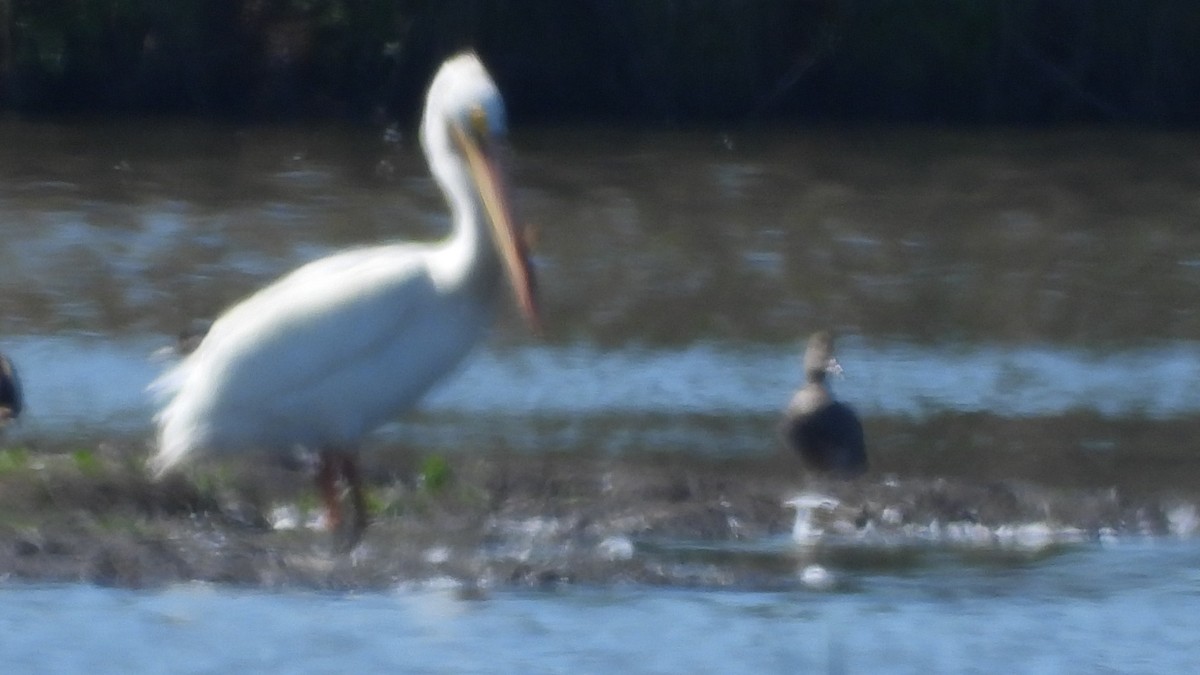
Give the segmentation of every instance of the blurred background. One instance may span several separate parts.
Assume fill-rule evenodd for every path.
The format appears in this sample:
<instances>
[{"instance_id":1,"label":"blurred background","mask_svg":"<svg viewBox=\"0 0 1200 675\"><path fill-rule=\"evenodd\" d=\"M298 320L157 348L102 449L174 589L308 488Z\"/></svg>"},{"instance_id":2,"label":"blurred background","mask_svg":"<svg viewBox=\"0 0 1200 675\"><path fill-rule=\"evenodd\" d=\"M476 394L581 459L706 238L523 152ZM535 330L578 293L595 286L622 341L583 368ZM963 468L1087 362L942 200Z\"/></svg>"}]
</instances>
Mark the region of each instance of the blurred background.
<instances>
[{"instance_id":1,"label":"blurred background","mask_svg":"<svg viewBox=\"0 0 1200 675\"><path fill-rule=\"evenodd\" d=\"M839 0L763 0L755 2L588 0L566 3L510 0L5 0L0 3L0 104L11 110L45 113L168 113L260 119L331 118L357 120L414 118L431 72L444 57L467 46L479 51L500 83L516 119L528 122L611 121L656 125L785 121L1029 124L1091 123L1187 126L1200 122L1200 7L1187 0L912 0L907 2Z\"/></svg>"}]
</instances>

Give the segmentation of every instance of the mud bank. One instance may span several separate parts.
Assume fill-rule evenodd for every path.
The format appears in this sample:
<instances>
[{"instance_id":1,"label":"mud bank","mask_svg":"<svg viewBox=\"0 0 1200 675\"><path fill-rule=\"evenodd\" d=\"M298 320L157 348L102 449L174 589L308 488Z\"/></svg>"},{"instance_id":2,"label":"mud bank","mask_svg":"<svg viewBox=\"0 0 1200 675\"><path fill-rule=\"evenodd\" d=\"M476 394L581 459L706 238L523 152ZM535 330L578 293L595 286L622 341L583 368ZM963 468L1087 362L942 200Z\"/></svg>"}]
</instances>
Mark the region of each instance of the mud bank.
<instances>
[{"instance_id":1,"label":"mud bank","mask_svg":"<svg viewBox=\"0 0 1200 675\"><path fill-rule=\"evenodd\" d=\"M870 474L855 482L825 482L806 478L795 460L786 456L720 461L661 455L610 458L557 455L482 454L424 458L392 448L374 454L368 466L373 522L362 543L350 554L339 554L325 530L309 474L304 468L265 467L257 464L206 465L156 484L142 470L142 447L100 444L97 448L66 453L0 449L0 576L13 581L72 581L138 587L197 581L264 587L379 588L448 577L468 589L510 586L634 583L772 588L811 584L814 567L848 571L921 565L944 555L1028 560L1080 546L1100 545L1123 538L1192 536L1200 531L1196 494L1125 494L1119 487L1057 488L1026 482Z\"/></svg>"}]
</instances>

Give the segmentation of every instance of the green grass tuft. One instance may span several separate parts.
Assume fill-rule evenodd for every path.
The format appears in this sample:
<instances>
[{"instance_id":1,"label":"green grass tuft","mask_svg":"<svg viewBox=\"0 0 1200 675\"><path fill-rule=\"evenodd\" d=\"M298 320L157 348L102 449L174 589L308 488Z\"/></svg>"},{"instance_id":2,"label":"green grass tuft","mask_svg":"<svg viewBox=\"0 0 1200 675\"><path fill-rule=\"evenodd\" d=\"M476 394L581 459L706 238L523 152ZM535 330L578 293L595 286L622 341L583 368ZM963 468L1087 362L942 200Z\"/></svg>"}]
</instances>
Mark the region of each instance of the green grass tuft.
<instances>
[{"instance_id":1,"label":"green grass tuft","mask_svg":"<svg viewBox=\"0 0 1200 675\"><path fill-rule=\"evenodd\" d=\"M102 468L100 460L96 457L95 453L87 449L80 449L72 453L72 458L77 469L83 474L89 476L94 476L100 473Z\"/></svg>"},{"instance_id":2,"label":"green grass tuft","mask_svg":"<svg viewBox=\"0 0 1200 675\"><path fill-rule=\"evenodd\" d=\"M453 474L449 464L444 457L437 455L430 455L424 459L421 465L420 482L424 489L433 493L441 492L448 487L452 480Z\"/></svg>"},{"instance_id":3,"label":"green grass tuft","mask_svg":"<svg viewBox=\"0 0 1200 675\"><path fill-rule=\"evenodd\" d=\"M0 474L22 471L30 467L30 457L27 449L19 448L8 448L0 451Z\"/></svg>"}]
</instances>

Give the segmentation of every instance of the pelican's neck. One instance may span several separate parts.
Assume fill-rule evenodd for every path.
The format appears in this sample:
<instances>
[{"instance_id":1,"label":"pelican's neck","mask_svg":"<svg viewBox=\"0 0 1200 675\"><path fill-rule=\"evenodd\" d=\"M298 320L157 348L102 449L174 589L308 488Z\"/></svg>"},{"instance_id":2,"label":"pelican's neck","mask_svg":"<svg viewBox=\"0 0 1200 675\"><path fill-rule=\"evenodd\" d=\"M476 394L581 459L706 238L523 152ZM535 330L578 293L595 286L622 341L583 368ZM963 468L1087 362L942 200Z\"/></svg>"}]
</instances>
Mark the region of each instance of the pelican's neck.
<instances>
[{"instance_id":1,"label":"pelican's neck","mask_svg":"<svg viewBox=\"0 0 1200 675\"><path fill-rule=\"evenodd\" d=\"M431 259L430 270L438 287L460 289L495 288L500 265L490 229L486 225L483 205L463 165L455 161L431 164L436 178L444 194L451 213L451 233L435 247Z\"/></svg>"}]
</instances>

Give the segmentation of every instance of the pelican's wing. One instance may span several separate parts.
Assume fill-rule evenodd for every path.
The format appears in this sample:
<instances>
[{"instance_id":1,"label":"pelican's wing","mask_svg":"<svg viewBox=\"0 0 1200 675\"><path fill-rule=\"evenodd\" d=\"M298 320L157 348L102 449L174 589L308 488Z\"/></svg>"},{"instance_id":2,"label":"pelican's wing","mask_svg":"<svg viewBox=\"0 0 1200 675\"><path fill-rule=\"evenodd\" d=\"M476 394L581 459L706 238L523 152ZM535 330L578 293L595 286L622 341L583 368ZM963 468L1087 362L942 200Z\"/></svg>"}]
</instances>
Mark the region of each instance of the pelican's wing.
<instances>
[{"instance_id":1,"label":"pelican's wing","mask_svg":"<svg viewBox=\"0 0 1200 675\"><path fill-rule=\"evenodd\" d=\"M310 263L242 301L219 318L196 351L153 383L150 389L166 402L157 418L160 428L160 446L155 469L165 470L201 445L223 445L222 434L236 436L236 422L244 411L253 410L258 417L269 417L273 406L282 406L291 393L307 389L347 364L395 341L413 314L418 313L436 292L424 266L423 247L396 245L348 251Z\"/></svg>"}]
</instances>

